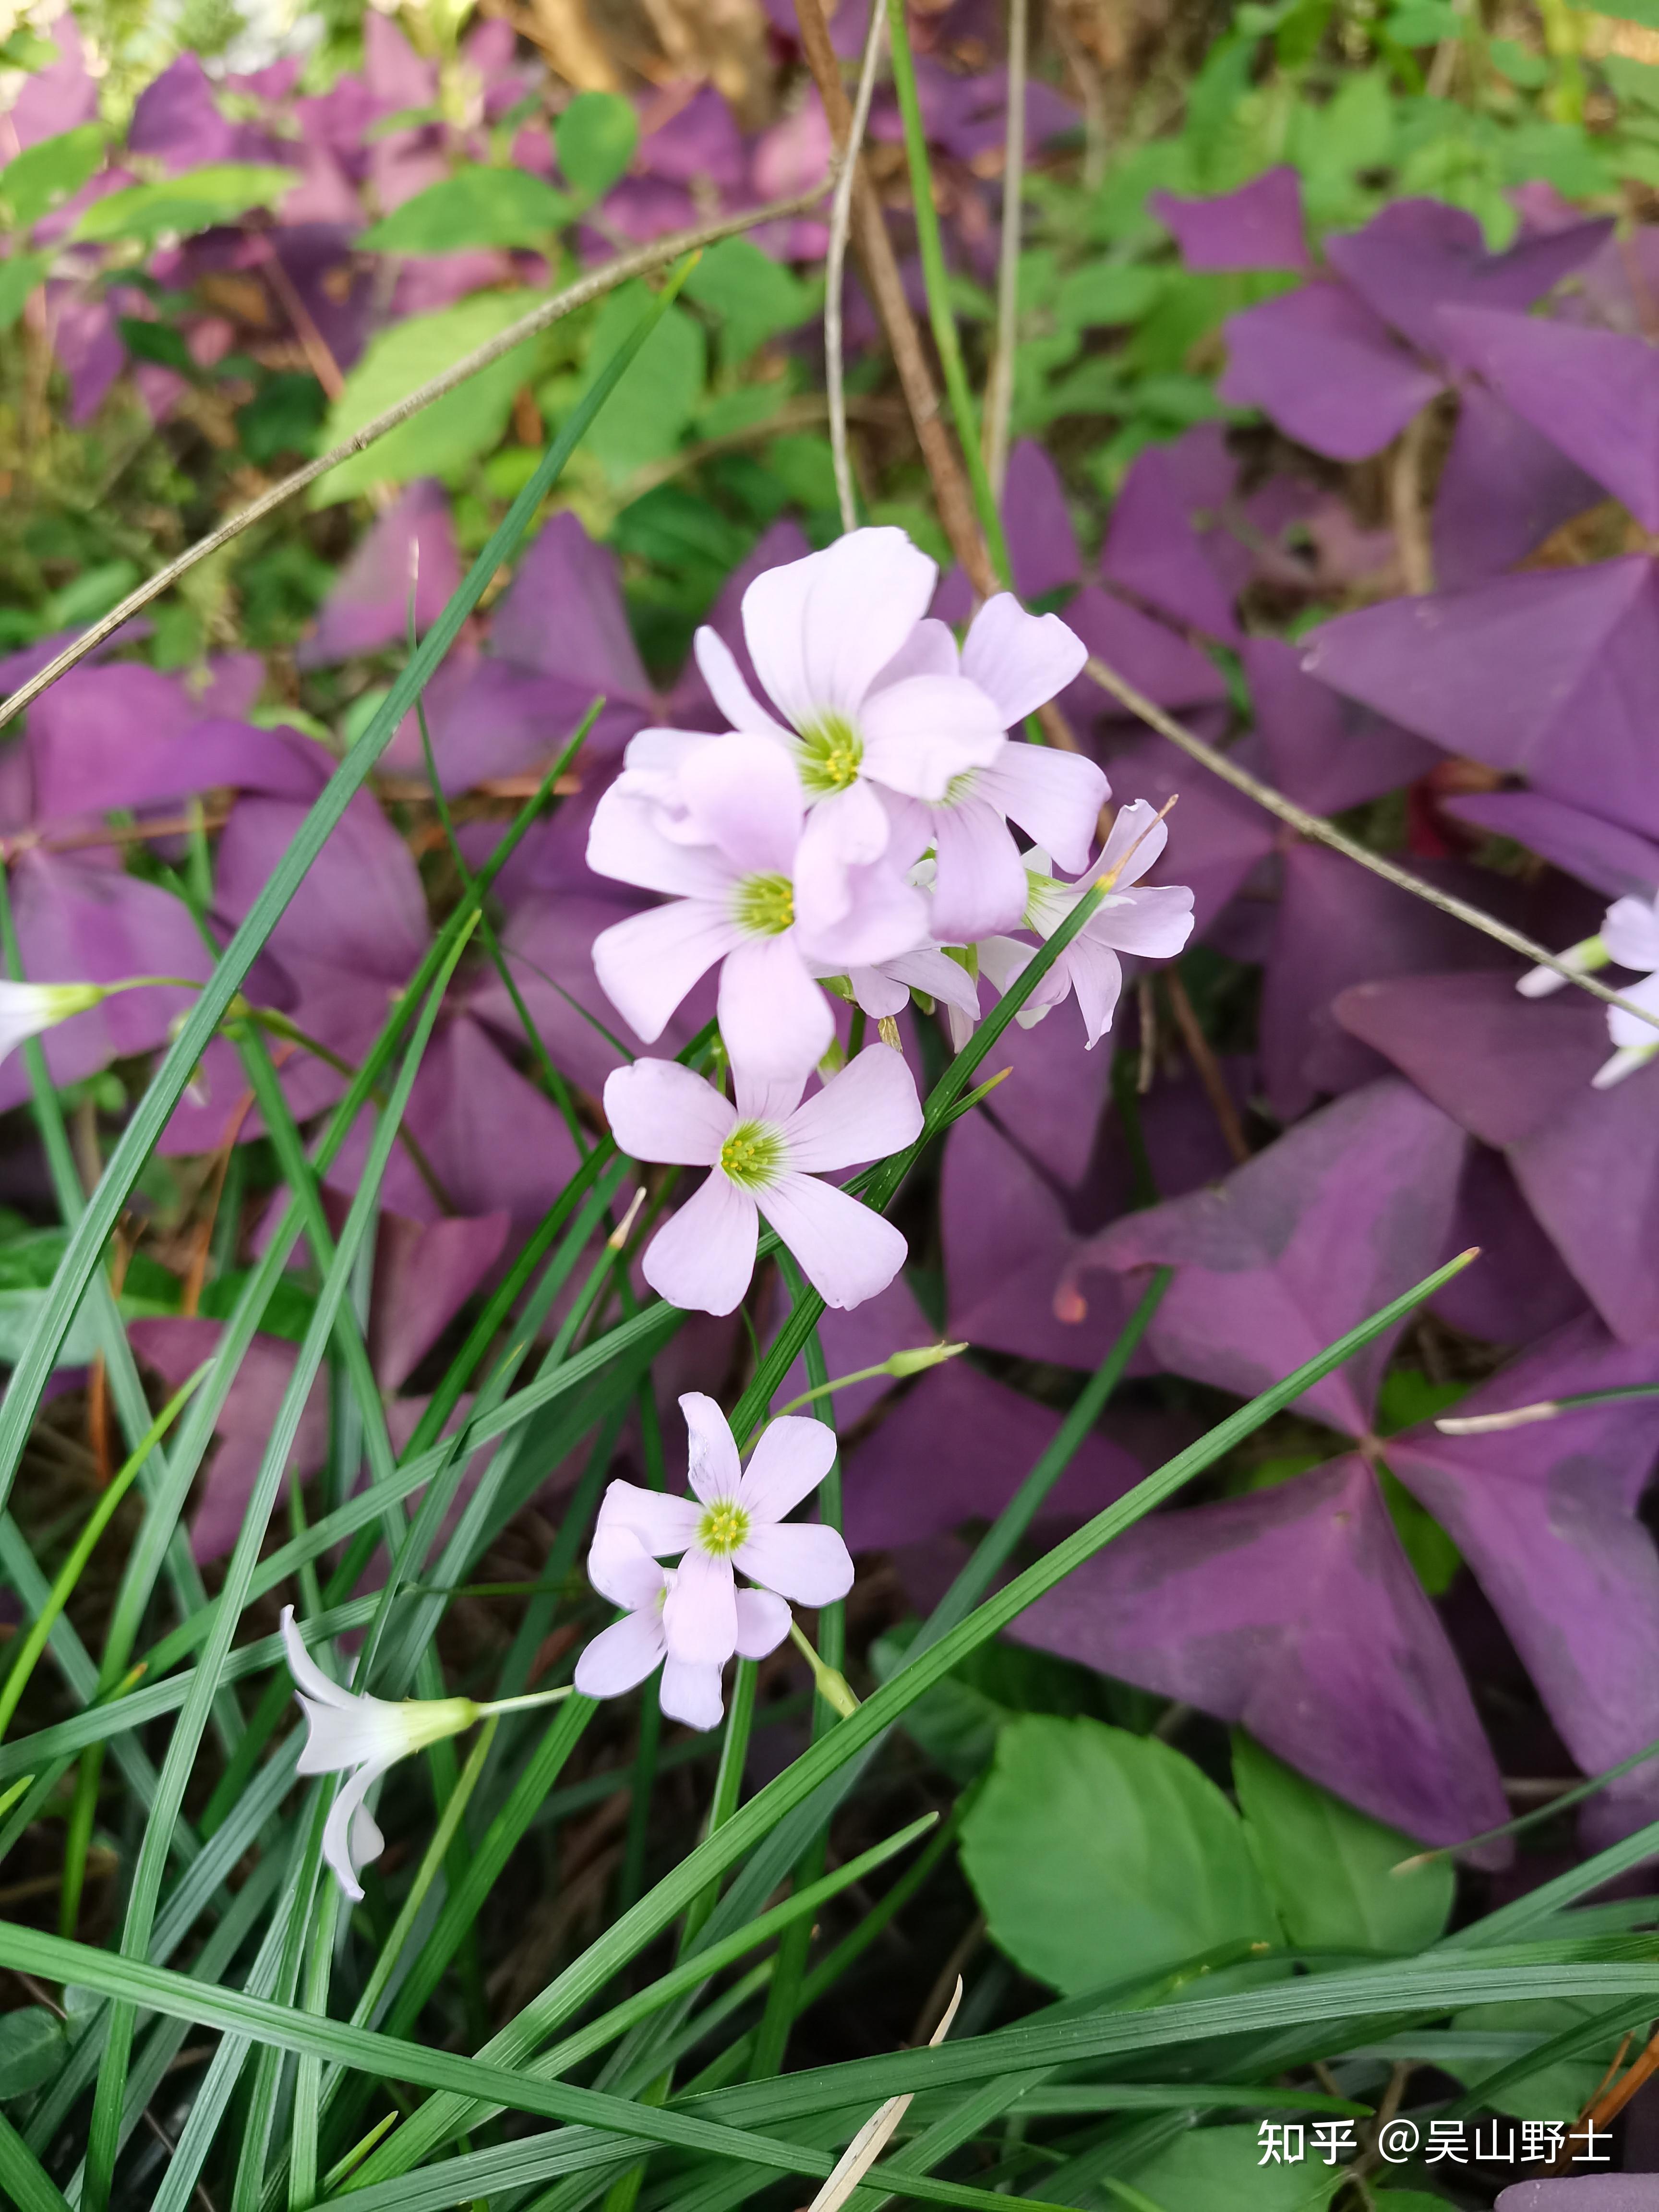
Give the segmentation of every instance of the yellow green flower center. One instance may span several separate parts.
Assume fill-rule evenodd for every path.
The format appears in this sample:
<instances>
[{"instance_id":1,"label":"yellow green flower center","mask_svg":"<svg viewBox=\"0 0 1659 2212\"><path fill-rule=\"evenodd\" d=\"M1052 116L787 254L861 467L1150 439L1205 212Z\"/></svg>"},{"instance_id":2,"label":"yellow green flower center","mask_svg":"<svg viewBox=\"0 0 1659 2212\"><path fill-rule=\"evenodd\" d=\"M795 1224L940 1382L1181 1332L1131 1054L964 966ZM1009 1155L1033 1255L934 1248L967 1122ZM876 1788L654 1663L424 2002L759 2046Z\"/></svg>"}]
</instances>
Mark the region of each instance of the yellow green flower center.
<instances>
[{"instance_id":1,"label":"yellow green flower center","mask_svg":"<svg viewBox=\"0 0 1659 2212\"><path fill-rule=\"evenodd\" d=\"M776 1176L782 1164L783 1146L777 1131L765 1123L752 1121L738 1123L721 1146L719 1163L720 1169L732 1182L750 1191L764 1189Z\"/></svg>"},{"instance_id":2,"label":"yellow green flower center","mask_svg":"<svg viewBox=\"0 0 1659 2212\"><path fill-rule=\"evenodd\" d=\"M728 1557L743 1546L750 1531L750 1515L732 1501L721 1501L706 1510L697 1529L700 1547L714 1557Z\"/></svg>"},{"instance_id":3,"label":"yellow green flower center","mask_svg":"<svg viewBox=\"0 0 1659 2212\"><path fill-rule=\"evenodd\" d=\"M733 919L749 934L762 936L779 935L793 925L793 885L788 877L756 874L742 878L737 887Z\"/></svg>"},{"instance_id":4,"label":"yellow green flower center","mask_svg":"<svg viewBox=\"0 0 1659 2212\"><path fill-rule=\"evenodd\" d=\"M811 798L825 797L848 787L857 780L863 757L862 739L856 729L842 717L830 712L801 731L797 762L803 786Z\"/></svg>"}]
</instances>

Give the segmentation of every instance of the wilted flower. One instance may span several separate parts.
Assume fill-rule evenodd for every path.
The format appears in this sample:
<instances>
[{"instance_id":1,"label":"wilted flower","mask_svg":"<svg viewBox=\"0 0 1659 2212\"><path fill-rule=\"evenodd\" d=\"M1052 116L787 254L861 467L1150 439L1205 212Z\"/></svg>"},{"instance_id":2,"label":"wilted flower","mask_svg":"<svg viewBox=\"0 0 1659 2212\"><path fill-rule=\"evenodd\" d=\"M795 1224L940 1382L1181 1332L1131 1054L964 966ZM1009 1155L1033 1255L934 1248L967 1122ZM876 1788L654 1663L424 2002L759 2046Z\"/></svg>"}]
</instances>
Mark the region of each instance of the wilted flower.
<instances>
[{"instance_id":1,"label":"wilted flower","mask_svg":"<svg viewBox=\"0 0 1659 2212\"><path fill-rule=\"evenodd\" d=\"M852 1308L887 1287L907 1256L904 1238L888 1221L834 1185L817 1180L822 1172L886 1157L915 1140L923 1120L913 1079L901 1054L883 1044L869 1047L803 1103L801 1079L766 1083L740 1066L734 1069L735 1105L702 1077L678 1063L641 1059L609 1076L604 1095L605 1111L619 1148L636 1160L709 1167L707 1181L659 1232L643 1256L645 1279L672 1305L720 1315L736 1309L752 1276L763 1212L830 1306Z\"/></svg>"},{"instance_id":2,"label":"wilted flower","mask_svg":"<svg viewBox=\"0 0 1659 2212\"><path fill-rule=\"evenodd\" d=\"M808 928L797 908L805 800L793 763L777 745L760 737L736 736L695 747L678 774L685 819L669 827L653 802L621 783L607 792L595 811L587 848L588 865L602 875L672 895L672 902L613 925L593 941L594 968L607 994L641 1037L653 1042L689 990L712 965L723 962L718 1004L721 1031L732 1060L763 1077L804 1079L832 1042L834 1019L813 973L838 974L907 953L927 938L926 907L920 893L886 866L860 866L848 871L848 902L831 927Z\"/></svg>"},{"instance_id":3,"label":"wilted flower","mask_svg":"<svg viewBox=\"0 0 1659 2212\"><path fill-rule=\"evenodd\" d=\"M1193 927L1193 893L1184 886L1146 886L1139 880L1160 856L1167 839L1167 827L1146 801L1136 800L1121 809L1103 853L1085 879L1066 884L1051 875L1047 854L1036 849L1024 855L1029 885L1024 926L1044 941L1054 934L1097 882L1105 878L1112 884L1097 910L1037 984L1015 1018L1023 1026L1031 1026L1075 990L1090 1049L1109 1030L1122 985L1121 952L1149 958L1170 958L1182 951ZM1036 955L1034 947L998 936L977 947L980 970L1000 992L1006 992Z\"/></svg>"},{"instance_id":4,"label":"wilted flower","mask_svg":"<svg viewBox=\"0 0 1659 2212\"><path fill-rule=\"evenodd\" d=\"M627 1559L627 1583L640 1601L634 1616L659 1607L661 1644L671 1666L717 1670L712 1718L719 1717L717 1671L736 1650L755 1656L775 1648L789 1629L787 1599L815 1607L842 1598L853 1584L853 1564L839 1532L821 1523L787 1522L784 1517L821 1483L836 1457L836 1433L823 1421L785 1416L769 1424L744 1470L730 1426L713 1399L694 1391L678 1401L688 1425L690 1497L670 1496L618 1480L608 1486L599 1517L590 1573L599 1586ZM637 1564L614 1541L619 1534L631 1537L652 1559L680 1559L659 1601ZM641 1657L653 1628L643 1624L629 1640L634 1659ZM760 1588L739 1591L734 1577L739 1571Z\"/></svg>"},{"instance_id":5,"label":"wilted flower","mask_svg":"<svg viewBox=\"0 0 1659 2212\"><path fill-rule=\"evenodd\" d=\"M349 1777L337 1794L323 1832L323 1855L349 1899L362 1899L359 1870L382 1854L385 1838L365 1802L368 1791L396 1762L465 1729L486 1715L549 1704L570 1694L568 1687L483 1705L466 1698L392 1701L348 1691L330 1680L307 1650L289 1606L283 1609L280 1624L287 1659L308 1729L296 1766L301 1775L345 1772Z\"/></svg>"},{"instance_id":6,"label":"wilted flower","mask_svg":"<svg viewBox=\"0 0 1659 2212\"><path fill-rule=\"evenodd\" d=\"M667 1717L702 1730L716 1726L723 1713L720 1674L725 1660L683 1658L671 1650L664 1620L678 1577L651 1555L631 1527L601 1522L590 1549L587 1574L595 1589L624 1609L624 1617L596 1637L580 1654L574 1679L578 1692L593 1698L615 1697L639 1685L660 1664L659 1707ZM734 1592L732 1649L726 1653L757 1660L775 1649L789 1632L790 1612L783 1600L766 1590L749 1589Z\"/></svg>"}]
</instances>

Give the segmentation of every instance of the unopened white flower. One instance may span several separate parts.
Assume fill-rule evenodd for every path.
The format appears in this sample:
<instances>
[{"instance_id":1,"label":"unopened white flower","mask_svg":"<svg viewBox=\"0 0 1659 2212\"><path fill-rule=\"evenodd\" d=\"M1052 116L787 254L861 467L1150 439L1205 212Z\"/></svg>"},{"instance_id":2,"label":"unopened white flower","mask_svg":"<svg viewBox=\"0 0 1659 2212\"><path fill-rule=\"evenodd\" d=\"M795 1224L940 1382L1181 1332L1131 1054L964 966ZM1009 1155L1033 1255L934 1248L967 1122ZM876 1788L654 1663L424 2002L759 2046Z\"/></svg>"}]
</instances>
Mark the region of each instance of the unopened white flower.
<instances>
[{"instance_id":1,"label":"unopened white flower","mask_svg":"<svg viewBox=\"0 0 1659 2212\"><path fill-rule=\"evenodd\" d=\"M570 1694L568 1687L483 1705L465 1698L392 1701L348 1691L330 1680L307 1650L289 1606L282 1610L281 1630L288 1662L308 1729L296 1769L304 1777L339 1771L349 1776L337 1795L324 1829L323 1854L345 1894L355 1901L363 1898L358 1872L384 1850L384 1836L365 1802L369 1790L396 1762L465 1729L486 1715L550 1703Z\"/></svg>"},{"instance_id":2,"label":"unopened white flower","mask_svg":"<svg viewBox=\"0 0 1659 2212\"><path fill-rule=\"evenodd\" d=\"M0 1061L15 1049L22 1042L100 1004L107 993L105 987L90 983L33 983L0 979Z\"/></svg>"},{"instance_id":3,"label":"unopened white flower","mask_svg":"<svg viewBox=\"0 0 1659 2212\"><path fill-rule=\"evenodd\" d=\"M1562 965L1577 974L1589 973L1613 963L1634 971L1640 980L1620 987L1621 996L1659 1016L1659 895L1650 899L1627 895L1615 902L1607 912L1601 933L1566 949L1559 957ZM1595 1088L1609 1089L1659 1056L1659 1029L1624 1007L1607 1007L1607 1027L1614 1051L1591 1079ZM1516 988L1525 997L1542 998L1562 988L1569 979L1557 969L1537 965L1518 979Z\"/></svg>"}]
</instances>

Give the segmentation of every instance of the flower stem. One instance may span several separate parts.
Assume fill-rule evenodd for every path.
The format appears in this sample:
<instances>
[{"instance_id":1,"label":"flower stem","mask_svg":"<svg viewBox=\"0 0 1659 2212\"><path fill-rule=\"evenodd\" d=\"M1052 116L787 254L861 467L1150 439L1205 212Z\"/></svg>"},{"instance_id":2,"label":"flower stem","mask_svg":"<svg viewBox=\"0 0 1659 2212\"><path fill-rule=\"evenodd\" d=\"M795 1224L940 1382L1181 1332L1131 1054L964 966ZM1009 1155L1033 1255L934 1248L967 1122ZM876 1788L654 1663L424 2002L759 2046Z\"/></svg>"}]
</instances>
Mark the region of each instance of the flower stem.
<instances>
[{"instance_id":1,"label":"flower stem","mask_svg":"<svg viewBox=\"0 0 1659 2212\"><path fill-rule=\"evenodd\" d=\"M850 1718L861 1703L840 1670L827 1664L797 1624L792 1618L789 1638L811 1666L818 1695L842 1718Z\"/></svg>"},{"instance_id":2,"label":"flower stem","mask_svg":"<svg viewBox=\"0 0 1659 2212\"><path fill-rule=\"evenodd\" d=\"M476 1711L478 1717L495 1716L512 1711L533 1709L562 1701L573 1694L574 1683L547 1690L477 1705Z\"/></svg>"},{"instance_id":3,"label":"flower stem","mask_svg":"<svg viewBox=\"0 0 1659 2212\"><path fill-rule=\"evenodd\" d=\"M820 1398L869 1380L882 1378L902 1379L962 1354L969 1346L965 1343L939 1344L894 1352L883 1363L817 1384L787 1402L773 1418L778 1419Z\"/></svg>"}]
</instances>

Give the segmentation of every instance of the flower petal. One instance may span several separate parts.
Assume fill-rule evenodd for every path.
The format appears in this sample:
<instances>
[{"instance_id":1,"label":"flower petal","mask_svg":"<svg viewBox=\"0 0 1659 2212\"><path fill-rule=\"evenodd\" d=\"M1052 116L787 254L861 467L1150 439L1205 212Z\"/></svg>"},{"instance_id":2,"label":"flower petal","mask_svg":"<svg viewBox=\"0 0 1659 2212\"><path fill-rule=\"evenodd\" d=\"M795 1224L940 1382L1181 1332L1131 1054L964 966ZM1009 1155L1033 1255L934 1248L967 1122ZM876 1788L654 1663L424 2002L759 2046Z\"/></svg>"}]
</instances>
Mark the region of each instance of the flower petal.
<instances>
[{"instance_id":1,"label":"flower petal","mask_svg":"<svg viewBox=\"0 0 1659 2212\"><path fill-rule=\"evenodd\" d=\"M738 1656L755 1661L766 1656L787 1638L792 1618L788 1604L769 1590L740 1588L736 1594Z\"/></svg>"},{"instance_id":2,"label":"flower petal","mask_svg":"<svg viewBox=\"0 0 1659 2212\"><path fill-rule=\"evenodd\" d=\"M819 1523L770 1524L756 1531L736 1555L740 1570L751 1579L796 1603L817 1607L844 1598L854 1582L854 1565L845 1543L836 1530Z\"/></svg>"},{"instance_id":3,"label":"flower petal","mask_svg":"<svg viewBox=\"0 0 1659 2212\"><path fill-rule=\"evenodd\" d=\"M607 996L641 1039L653 1042L693 985L713 966L743 940L740 932L721 908L701 899L682 898L626 919L601 932L593 940L592 958L596 975Z\"/></svg>"},{"instance_id":4,"label":"flower petal","mask_svg":"<svg viewBox=\"0 0 1659 2212\"><path fill-rule=\"evenodd\" d=\"M976 1017L980 1006L975 980L960 963L935 945L926 945L883 963L883 972L896 981Z\"/></svg>"},{"instance_id":5,"label":"flower petal","mask_svg":"<svg viewBox=\"0 0 1659 2212\"><path fill-rule=\"evenodd\" d=\"M887 963L879 967L869 966L850 968L846 973L856 1005L869 1017L877 1019L896 1017L909 1003L909 988L890 972L894 963Z\"/></svg>"},{"instance_id":6,"label":"flower petal","mask_svg":"<svg viewBox=\"0 0 1659 2212\"><path fill-rule=\"evenodd\" d=\"M654 1613L665 1585L665 1571L642 1542L636 1529L617 1516L600 1520L590 1547L586 1571L593 1589L630 1613L647 1609Z\"/></svg>"},{"instance_id":7,"label":"flower petal","mask_svg":"<svg viewBox=\"0 0 1659 2212\"><path fill-rule=\"evenodd\" d=\"M1121 988L1121 967L1115 952L1105 945L1088 939L1086 930L1083 937L1073 943L1059 964L1065 965L1084 1020L1087 1047L1091 1049L1110 1028Z\"/></svg>"},{"instance_id":8,"label":"flower petal","mask_svg":"<svg viewBox=\"0 0 1659 2212\"><path fill-rule=\"evenodd\" d=\"M994 761L1006 742L999 712L985 693L963 678L926 675L908 678L872 696L863 711L864 773L873 781L902 794L934 801L944 798L954 777Z\"/></svg>"},{"instance_id":9,"label":"flower petal","mask_svg":"<svg viewBox=\"0 0 1659 2212\"><path fill-rule=\"evenodd\" d=\"M692 1542L700 1513L693 1499L658 1492L615 1479L608 1486L601 1503L594 1542L610 1530L626 1531L653 1558L678 1556ZM612 1589L595 1583L605 1595L616 1596ZM617 1602L629 1601L617 1596Z\"/></svg>"},{"instance_id":10,"label":"flower petal","mask_svg":"<svg viewBox=\"0 0 1659 2212\"><path fill-rule=\"evenodd\" d=\"M1659 1030L1620 1007L1607 1008L1607 1027L1612 1042L1621 1049L1639 1051L1659 1047ZM1659 974L1650 975L1634 985L1623 986L1620 994L1659 1015Z\"/></svg>"},{"instance_id":11,"label":"flower petal","mask_svg":"<svg viewBox=\"0 0 1659 2212\"><path fill-rule=\"evenodd\" d=\"M671 1656L665 1663L658 1698L664 1716L702 1732L718 1726L723 1712L720 1666L680 1662Z\"/></svg>"},{"instance_id":12,"label":"flower petal","mask_svg":"<svg viewBox=\"0 0 1659 2212\"><path fill-rule=\"evenodd\" d=\"M724 1316L736 1310L753 1275L758 1231L755 1200L715 1169L699 1189L659 1231L644 1254L641 1267L646 1281L671 1305Z\"/></svg>"},{"instance_id":13,"label":"flower petal","mask_svg":"<svg viewBox=\"0 0 1659 2212\"><path fill-rule=\"evenodd\" d=\"M665 1603L663 1618L668 1651L677 1660L720 1666L732 1655L736 1645L735 1590L732 1561L727 1558L715 1558L696 1546L687 1553Z\"/></svg>"},{"instance_id":14,"label":"flower petal","mask_svg":"<svg viewBox=\"0 0 1659 2212\"><path fill-rule=\"evenodd\" d=\"M361 1866L372 1863L384 1849L384 1838L363 1802L367 1794L394 1762L388 1759L362 1765L338 1790L326 1819L322 1842L323 1856L334 1873L343 1892L350 1900L361 1901L364 1894L358 1875Z\"/></svg>"},{"instance_id":15,"label":"flower petal","mask_svg":"<svg viewBox=\"0 0 1659 2212\"><path fill-rule=\"evenodd\" d=\"M1066 688L1079 674L1089 655L1085 645L1055 614L1036 617L1027 613L1012 593L1003 592L985 602L972 623L963 647L962 673L990 696L1002 717L1004 728L1012 728Z\"/></svg>"},{"instance_id":16,"label":"flower petal","mask_svg":"<svg viewBox=\"0 0 1659 2212\"><path fill-rule=\"evenodd\" d=\"M660 1614L654 1607L648 1612L634 1612L603 1631L586 1645L578 1658L574 1677L576 1690L583 1695L599 1699L626 1693L647 1678L663 1660L666 1649Z\"/></svg>"},{"instance_id":17,"label":"flower petal","mask_svg":"<svg viewBox=\"0 0 1659 2212\"><path fill-rule=\"evenodd\" d=\"M846 916L854 899L850 871L878 860L889 845L890 818L874 787L860 781L819 802L808 815L794 859L794 911L805 933L817 938L835 928Z\"/></svg>"},{"instance_id":18,"label":"flower petal","mask_svg":"<svg viewBox=\"0 0 1659 2212\"><path fill-rule=\"evenodd\" d=\"M731 870L716 852L665 836L655 804L642 791L629 788L625 781L612 785L600 798L590 826L586 856L589 868L603 877L673 896L721 901L728 895ZM681 772L701 752L714 749L706 744L688 752L678 764Z\"/></svg>"},{"instance_id":19,"label":"flower petal","mask_svg":"<svg viewBox=\"0 0 1659 2212\"><path fill-rule=\"evenodd\" d=\"M737 1120L736 1109L705 1079L678 1062L644 1058L614 1071L606 1079L604 1094L605 1112L618 1148L637 1161L712 1166Z\"/></svg>"},{"instance_id":20,"label":"flower petal","mask_svg":"<svg viewBox=\"0 0 1659 2212\"><path fill-rule=\"evenodd\" d=\"M702 1392L687 1392L678 1401L688 1431L688 1472L690 1488L705 1506L735 1498L741 1488L739 1454L726 1418L714 1400Z\"/></svg>"},{"instance_id":21,"label":"flower petal","mask_svg":"<svg viewBox=\"0 0 1659 2212\"><path fill-rule=\"evenodd\" d=\"M990 766L979 773L973 791L1016 823L1041 846L1053 852L1064 867L1076 875L1086 866L1097 833L1099 812L1110 793L1105 774L1086 756L1012 740Z\"/></svg>"},{"instance_id":22,"label":"flower petal","mask_svg":"<svg viewBox=\"0 0 1659 2212\"><path fill-rule=\"evenodd\" d=\"M835 1031L828 1001L809 973L792 930L771 938L746 939L726 958L720 977L718 1006L720 1030L732 1061L763 1079L804 1076L827 1052Z\"/></svg>"},{"instance_id":23,"label":"flower petal","mask_svg":"<svg viewBox=\"0 0 1659 2212\"><path fill-rule=\"evenodd\" d=\"M1002 816L985 799L971 795L957 805L935 809L934 827L938 866L929 926L940 941L966 944L1018 926L1025 909L1029 890L1026 866Z\"/></svg>"},{"instance_id":24,"label":"flower petal","mask_svg":"<svg viewBox=\"0 0 1659 2212\"><path fill-rule=\"evenodd\" d=\"M931 602L938 573L936 564L913 545L902 531L889 526L854 531L823 551L763 573L745 592L742 610L745 638L756 672L773 702L798 729L829 709L854 717L877 676L901 649Z\"/></svg>"},{"instance_id":25,"label":"flower petal","mask_svg":"<svg viewBox=\"0 0 1659 2212\"><path fill-rule=\"evenodd\" d=\"M853 1309L886 1287L904 1263L908 1250L903 1237L888 1221L839 1189L805 1174L787 1174L765 1193L766 1215L828 1305L842 1310Z\"/></svg>"},{"instance_id":26,"label":"flower petal","mask_svg":"<svg viewBox=\"0 0 1659 2212\"><path fill-rule=\"evenodd\" d=\"M1110 875L1117 870L1113 888L1121 890L1137 882L1156 863L1168 841L1168 827L1146 800L1138 799L1120 808L1097 864L1097 874Z\"/></svg>"},{"instance_id":27,"label":"flower petal","mask_svg":"<svg viewBox=\"0 0 1659 2212\"><path fill-rule=\"evenodd\" d=\"M888 1157L914 1141L922 1127L922 1110L913 1077L902 1054L882 1043L867 1047L814 1095L802 1103L782 1126L792 1170L811 1175Z\"/></svg>"},{"instance_id":28,"label":"flower petal","mask_svg":"<svg viewBox=\"0 0 1659 2212\"><path fill-rule=\"evenodd\" d=\"M872 693L915 676L927 675L953 678L960 674L960 656L955 635L948 623L932 617L920 621L895 655L879 672L871 687Z\"/></svg>"},{"instance_id":29,"label":"flower petal","mask_svg":"<svg viewBox=\"0 0 1659 2212\"><path fill-rule=\"evenodd\" d=\"M705 624L696 630L693 642L695 659L714 701L732 731L767 736L793 745L793 736L756 700L731 649L718 632Z\"/></svg>"},{"instance_id":30,"label":"flower petal","mask_svg":"<svg viewBox=\"0 0 1659 2212\"><path fill-rule=\"evenodd\" d=\"M837 1449L836 1432L827 1423L816 1419L785 1416L772 1422L760 1437L743 1477L738 1502L760 1522L781 1521L821 1483L833 1464Z\"/></svg>"},{"instance_id":31,"label":"flower petal","mask_svg":"<svg viewBox=\"0 0 1659 2212\"><path fill-rule=\"evenodd\" d=\"M1607 910L1601 931L1610 957L1618 963L1642 972L1659 971L1659 902L1628 896L1618 899Z\"/></svg>"},{"instance_id":32,"label":"flower petal","mask_svg":"<svg viewBox=\"0 0 1659 2212\"><path fill-rule=\"evenodd\" d=\"M1126 894L1109 894L1082 932L1085 938L1123 951L1146 957L1166 958L1182 951L1193 928L1193 893L1186 886L1139 886Z\"/></svg>"},{"instance_id":33,"label":"flower petal","mask_svg":"<svg viewBox=\"0 0 1659 2212\"><path fill-rule=\"evenodd\" d=\"M805 804L793 757L771 738L737 732L702 748L688 758L680 774L680 792L690 819L738 873L792 876Z\"/></svg>"},{"instance_id":34,"label":"flower petal","mask_svg":"<svg viewBox=\"0 0 1659 2212\"><path fill-rule=\"evenodd\" d=\"M308 1650L295 1620L294 1608L290 1604L282 1609L279 1624L289 1668L299 1691L321 1705L345 1709L356 1702L354 1693L331 1680Z\"/></svg>"}]
</instances>

